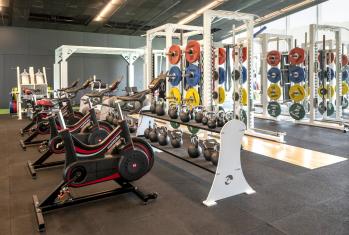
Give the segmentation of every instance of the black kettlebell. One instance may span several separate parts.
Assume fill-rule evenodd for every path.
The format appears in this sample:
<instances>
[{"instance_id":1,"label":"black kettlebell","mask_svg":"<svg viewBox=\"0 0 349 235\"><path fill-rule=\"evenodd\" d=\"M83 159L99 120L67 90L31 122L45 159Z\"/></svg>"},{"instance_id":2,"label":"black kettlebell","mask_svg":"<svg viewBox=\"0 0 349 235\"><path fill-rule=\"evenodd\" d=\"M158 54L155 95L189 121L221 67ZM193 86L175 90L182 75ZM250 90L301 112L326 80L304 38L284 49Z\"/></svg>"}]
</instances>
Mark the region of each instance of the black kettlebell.
<instances>
[{"instance_id":1,"label":"black kettlebell","mask_svg":"<svg viewBox=\"0 0 349 235\"><path fill-rule=\"evenodd\" d=\"M227 122L234 119L234 115L233 111L229 111L225 113L225 122Z\"/></svg>"},{"instance_id":2,"label":"black kettlebell","mask_svg":"<svg viewBox=\"0 0 349 235\"><path fill-rule=\"evenodd\" d=\"M167 128L163 126L164 127L159 128L158 141L159 145L164 146L169 144L170 140L170 137L169 139Z\"/></svg>"},{"instance_id":3,"label":"black kettlebell","mask_svg":"<svg viewBox=\"0 0 349 235\"><path fill-rule=\"evenodd\" d=\"M180 148L182 146L183 142L182 136L183 134L181 130L174 130L170 132L169 131L170 140L172 147L176 148Z\"/></svg>"},{"instance_id":4,"label":"black kettlebell","mask_svg":"<svg viewBox=\"0 0 349 235\"><path fill-rule=\"evenodd\" d=\"M149 135L152 129L151 127L151 123L149 120L149 124L148 129L147 127L144 131L144 137L147 139L149 139Z\"/></svg>"},{"instance_id":5,"label":"black kettlebell","mask_svg":"<svg viewBox=\"0 0 349 235\"><path fill-rule=\"evenodd\" d=\"M152 142L157 142L158 140L157 125L155 124L154 123L153 127L149 133L149 140Z\"/></svg>"},{"instance_id":6,"label":"black kettlebell","mask_svg":"<svg viewBox=\"0 0 349 235\"><path fill-rule=\"evenodd\" d=\"M202 149L200 145L199 144L199 140L197 136L196 135L192 135L190 140L191 142L188 147L188 151L189 157L194 158L196 158L200 156L202 152Z\"/></svg>"},{"instance_id":7,"label":"black kettlebell","mask_svg":"<svg viewBox=\"0 0 349 235\"><path fill-rule=\"evenodd\" d=\"M217 141L214 139L208 139L204 141L203 142L203 146L204 148L203 155L206 161L211 161L211 157L215 144L217 144Z\"/></svg>"},{"instance_id":8,"label":"black kettlebell","mask_svg":"<svg viewBox=\"0 0 349 235\"><path fill-rule=\"evenodd\" d=\"M225 112L222 110L218 112L217 115L217 126L219 127L223 127L225 124Z\"/></svg>"},{"instance_id":9,"label":"black kettlebell","mask_svg":"<svg viewBox=\"0 0 349 235\"><path fill-rule=\"evenodd\" d=\"M202 119L204 118L204 111L202 106L199 106L195 108L195 112L194 113L195 117L195 121L198 123L202 123Z\"/></svg>"},{"instance_id":10,"label":"black kettlebell","mask_svg":"<svg viewBox=\"0 0 349 235\"><path fill-rule=\"evenodd\" d=\"M178 109L177 105L173 104L171 104L168 110L168 114L171 119L177 119L178 117Z\"/></svg>"},{"instance_id":11,"label":"black kettlebell","mask_svg":"<svg viewBox=\"0 0 349 235\"><path fill-rule=\"evenodd\" d=\"M180 120L183 122L189 122L191 118L190 112L189 108L185 105L183 105L179 115L180 116Z\"/></svg>"},{"instance_id":12,"label":"black kettlebell","mask_svg":"<svg viewBox=\"0 0 349 235\"><path fill-rule=\"evenodd\" d=\"M151 102L150 109L151 114L152 113L156 113L156 100L155 99Z\"/></svg>"},{"instance_id":13,"label":"black kettlebell","mask_svg":"<svg viewBox=\"0 0 349 235\"><path fill-rule=\"evenodd\" d=\"M212 164L216 166L218 165L219 156L219 152L220 146L218 142L214 147L214 148L211 155L211 160Z\"/></svg>"},{"instance_id":14,"label":"black kettlebell","mask_svg":"<svg viewBox=\"0 0 349 235\"><path fill-rule=\"evenodd\" d=\"M165 115L165 103L163 99L158 99L160 100L156 102L155 112L158 116L162 116Z\"/></svg>"},{"instance_id":15,"label":"black kettlebell","mask_svg":"<svg viewBox=\"0 0 349 235\"><path fill-rule=\"evenodd\" d=\"M213 129L217 127L217 125L216 114L214 112L210 112L206 115L208 115L208 119L207 126L211 129Z\"/></svg>"},{"instance_id":16,"label":"black kettlebell","mask_svg":"<svg viewBox=\"0 0 349 235\"><path fill-rule=\"evenodd\" d=\"M208 118L207 113L204 113L204 115L202 119L202 122L201 122L203 125L207 125L208 122Z\"/></svg>"}]
</instances>

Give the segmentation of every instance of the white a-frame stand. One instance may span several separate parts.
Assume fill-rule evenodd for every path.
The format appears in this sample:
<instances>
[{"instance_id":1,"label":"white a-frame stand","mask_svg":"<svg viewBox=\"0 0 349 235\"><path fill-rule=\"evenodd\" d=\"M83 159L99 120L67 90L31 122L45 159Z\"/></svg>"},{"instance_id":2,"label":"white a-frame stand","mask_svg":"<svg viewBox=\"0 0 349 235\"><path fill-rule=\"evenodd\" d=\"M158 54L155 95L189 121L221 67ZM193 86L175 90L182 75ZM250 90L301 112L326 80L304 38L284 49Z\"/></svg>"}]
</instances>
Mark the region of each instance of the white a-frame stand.
<instances>
[{"instance_id":1,"label":"white a-frame stand","mask_svg":"<svg viewBox=\"0 0 349 235\"><path fill-rule=\"evenodd\" d=\"M251 194L256 192L250 186L247 182L244 176L241 166L241 162L240 157L242 138L246 129L244 123L238 120L232 120L225 124L220 133L221 146L219 154L219 159L216 171L214 180L211 186L211 188L206 200L202 203L207 206L212 206L217 204L216 201L233 196L243 193Z\"/></svg>"}]
</instances>

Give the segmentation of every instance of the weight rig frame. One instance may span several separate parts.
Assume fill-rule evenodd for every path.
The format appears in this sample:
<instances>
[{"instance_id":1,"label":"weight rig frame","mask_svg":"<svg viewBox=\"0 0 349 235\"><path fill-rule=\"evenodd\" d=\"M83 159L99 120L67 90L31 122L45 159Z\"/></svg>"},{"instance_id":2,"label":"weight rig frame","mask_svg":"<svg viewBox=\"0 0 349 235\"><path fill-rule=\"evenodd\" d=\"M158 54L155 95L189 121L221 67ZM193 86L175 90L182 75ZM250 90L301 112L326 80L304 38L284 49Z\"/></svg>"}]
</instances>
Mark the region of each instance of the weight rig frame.
<instances>
[{"instance_id":1,"label":"weight rig frame","mask_svg":"<svg viewBox=\"0 0 349 235\"><path fill-rule=\"evenodd\" d=\"M253 96L253 83L252 79L253 69L253 32L255 15L237 12L217 10L208 10L203 13L204 31L203 43L204 47L204 69L203 74L204 78L203 93L203 105L206 107L212 107L213 103L212 90L212 66L211 49L213 45L211 35L212 23L215 18L222 18L230 20L241 21L246 25L246 30L247 34L246 38L248 51L247 52L247 94L248 98L247 103L247 122L245 134L251 136L283 143L285 142L284 137L286 133L279 132L275 132L267 130L257 129L254 126ZM233 32L235 31L235 27L233 25Z\"/></svg>"}]
</instances>

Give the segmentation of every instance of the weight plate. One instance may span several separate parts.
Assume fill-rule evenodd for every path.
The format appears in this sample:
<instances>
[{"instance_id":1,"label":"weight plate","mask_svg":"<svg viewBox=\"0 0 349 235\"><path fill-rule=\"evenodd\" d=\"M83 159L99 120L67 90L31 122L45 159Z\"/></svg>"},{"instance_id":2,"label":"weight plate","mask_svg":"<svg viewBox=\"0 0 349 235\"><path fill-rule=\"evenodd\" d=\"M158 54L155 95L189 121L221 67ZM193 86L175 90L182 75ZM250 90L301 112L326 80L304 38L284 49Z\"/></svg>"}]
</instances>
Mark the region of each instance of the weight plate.
<instances>
[{"instance_id":1,"label":"weight plate","mask_svg":"<svg viewBox=\"0 0 349 235\"><path fill-rule=\"evenodd\" d=\"M247 70L245 66L242 66L242 84L244 84L247 80Z\"/></svg>"},{"instance_id":2,"label":"weight plate","mask_svg":"<svg viewBox=\"0 0 349 235\"><path fill-rule=\"evenodd\" d=\"M232 75L235 81L238 81L240 79L241 75L240 71L237 69L235 69Z\"/></svg>"},{"instance_id":3,"label":"weight plate","mask_svg":"<svg viewBox=\"0 0 349 235\"><path fill-rule=\"evenodd\" d=\"M342 66L344 66L348 65L349 62L348 57L347 55L342 54Z\"/></svg>"},{"instance_id":4,"label":"weight plate","mask_svg":"<svg viewBox=\"0 0 349 235\"><path fill-rule=\"evenodd\" d=\"M241 100L241 104L245 106L247 105L248 98L247 91L245 88L240 88Z\"/></svg>"},{"instance_id":5,"label":"weight plate","mask_svg":"<svg viewBox=\"0 0 349 235\"><path fill-rule=\"evenodd\" d=\"M273 117L278 117L281 113L281 107L279 103L274 101L272 101L268 103L267 110L269 115Z\"/></svg>"},{"instance_id":6,"label":"weight plate","mask_svg":"<svg viewBox=\"0 0 349 235\"><path fill-rule=\"evenodd\" d=\"M300 120L304 118L305 116L305 110L303 106L301 104L297 103L294 103L290 106L289 111L290 115L293 119L298 120Z\"/></svg>"},{"instance_id":7,"label":"weight plate","mask_svg":"<svg viewBox=\"0 0 349 235\"><path fill-rule=\"evenodd\" d=\"M201 72L198 66L194 64L190 64L186 69L186 73L185 78L186 76L186 81L189 87L193 87L197 85L198 85L199 82L201 77Z\"/></svg>"},{"instance_id":8,"label":"weight plate","mask_svg":"<svg viewBox=\"0 0 349 235\"><path fill-rule=\"evenodd\" d=\"M343 69L342 72L342 81L347 81L349 77L349 74L347 69Z\"/></svg>"},{"instance_id":9,"label":"weight plate","mask_svg":"<svg viewBox=\"0 0 349 235\"><path fill-rule=\"evenodd\" d=\"M223 84L226 80L226 72L224 68L220 67L219 68L218 72L219 70L219 84Z\"/></svg>"},{"instance_id":10,"label":"weight plate","mask_svg":"<svg viewBox=\"0 0 349 235\"><path fill-rule=\"evenodd\" d=\"M321 85L318 89L318 94L321 98L324 97L328 99L331 97L333 97L335 93L335 88L333 86L327 85L326 87L322 86ZM330 91L330 95L329 93Z\"/></svg>"},{"instance_id":11,"label":"weight plate","mask_svg":"<svg viewBox=\"0 0 349 235\"><path fill-rule=\"evenodd\" d=\"M219 48L218 51L219 56L218 57L219 65L221 65L225 63L226 61L226 49L224 48Z\"/></svg>"},{"instance_id":12,"label":"weight plate","mask_svg":"<svg viewBox=\"0 0 349 235\"><path fill-rule=\"evenodd\" d=\"M243 47L242 50L242 57L241 55L242 63L244 63L247 59L247 47ZM233 50L232 57L235 62L235 55L237 55L237 52L235 52L235 47Z\"/></svg>"},{"instance_id":13,"label":"weight plate","mask_svg":"<svg viewBox=\"0 0 349 235\"><path fill-rule=\"evenodd\" d=\"M190 107L191 110L194 107L198 106L200 103L200 98L199 94L196 89L192 88L191 88L187 90L185 98L187 103Z\"/></svg>"},{"instance_id":14,"label":"weight plate","mask_svg":"<svg viewBox=\"0 0 349 235\"><path fill-rule=\"evenodd\" d=\"M195 135L199 132L199 128L196 128L191 126L187 126L188 131L192 134Z\"/></svg>"},{"instance_id":15,"label":"weight plate","mask_svg":"<svg viewBox=\"0 0 349 235\"><path fill-rule=\"evenodd\" d=\"M280 98L281 94L281 89L279 85L274 83L270 85L267 90L268 97L272 100L278 100Z\"/></svg>"},{"instance_id":16,"label":"weight plate","mask_svg":"<svg viewBox=\"0 0 349 235\"><path fill-rule=\"evenodd\" d=\"M180 82L182 79L182 73L179 67L177 66L172 66L169 71L169 76L170 76L169 80L172 86L178 86Z\"/></svg>"},{"instance_id":17,"label":"weight plate","mask_svg":"<svg viewBox=\"0 0 349 235\"><path fill-rule=\"evenodd\" d=\"M247 114L245 110L244 109L240 109L239 116L239 120L243 122L244 122L245 125L247 125Z\"/></svg>"},{"instance_id":18,"label":"weight plate","mask_svg":"<svg viewBox=\"0 0 349 235\"><path fill-rule=\"evenodd\" d=\"M349 91L349 87L347 83L346 82L342 82L342 95L346 95ZM337 88L336 86L336 90L337 92Z\"/></svg>"},{"instance_id":19,"label":"weight plate","mask_svg":"<svg viewBox=\"0 0 349 235\"><path fill-rule=\"evenodd\" d=\"M273 50L269 52L268 51L266 59L268 64L271 66L276 66L280 63L281 59L281 53L279 51Z\"/></svg>"},{"instance_id":20,"label":"weight plate","mask_svg":"<svg viewBox=\"0 0 349 235\"><path fill-rule=\"evenodd\" d=\"M175 122L170 122L171 127L175 129L178 129L180 126L180 124Z\"/></svg>"},{"instance_id":21,"label":"weight plate","mask_svg":"<svg viewBox=\"0 0 349 235\"><path fill-rule=\"evenodd\" d=\"M335 56L333 52L326 52L326 63L327 65L333 63L335 59ZM318 62L321 63L321 53L319 53L318 56Z\"/></svg>"},{"instance_id":22,"label":"weight plate","mask_svg":"<svg viewBox=\"0 0 349 235\"><path fill-rule=\"evenodd\" d=\"M223 87L219 87L218 90L218 102L219 104L223 104L225 100L225 91Z\"/></svg>"},{"instance_id":23,"label":"weight plate","mask_svg":"<svg viewBox=\"0 0 349 235\"><path fill-rule=\"evenodd\" d=\"M240 98L240 96L238 92L234 92L233 95L233 97L232 97L235 102L238 102Z\"/></svg>"},{"instance_id":24,"label":"weight plate","mask_svg":"<svg viewBox=\"0 0 349 235\"><path fill-rule=\"evenodd\" d=\"M281 79L281 71L280 69L276 67L273 67L268 70L267 75L268 80L272 83L276 83L280 81Z\"/></svg>"},{"instance_id":25,"label":"weight plate","mask_svg":"<svg viewBox=\"0 0 349 235\"><path fill-rule=\"evenodd\" d=\"M305 96L306 96L306 92L303 86L299 85L300 84L296 84L292 86L291 86L289 90L289 95L291 99L295 102L299 102L303 100L304 100Z\"/></svg>"},{"instance_id":26,"label":"weight plate","mask_svg":"<svg viewBox=\"0 0 349 235\"><path fill-rule=\"evenodd\" d=\"M181 104L181 95L180 90L176 87L174 87L170 89L169 94L169 95L171 99L171 101L175 101L177 104Z\"/></svg>"},{"instance_id":27,"label":"weight plate","mask_svg":"<svg viewBox=\"0 0 349 235\"><path fill-rule=\"evenodd\" d=\"M182 54L181 50L179 45L173 44L169 49L168 53L167 54L169 61L172 64L176 64L180 61Z\"/></svg>"},{"instance_id":28,"label":"weight plate","mask_svg":"<svg viewBox=\"0 0 349 235\"><path fill-rule=\"evenodd\" d=\"M323 115L327 110L327 116L332 116L334 114L335 108L334 110L334 106L331 102L327 101L327 107L324 106L324 102L323 101L321 102L320 103L318 107L318 111Z\"/></svg>"},{"instance_id":29,"label":"weight plate","mask_svg":"<svg viewBox=\"0 0 349 235\"><path fill-rule=\"evenodd\" d=\"M200 56L200 46L199 42L195 40L190 40L192 41L189 41L186 47L185 54L186 59L189 63L193 63L199 60Z\"/></svg>"},{"instance_id":30,"label":"weight plate","mask_svg":"<svg viewBox=\"0 0 349 235\"><path fill-rule=\"evenodd\" d=\"M305 53L304 49L297 47L290 50L288 58L289 58L290 64L295 65L297 65L303 63L305 60Z\"/></svg>"},{"instance_id":31,"label":"weight plate","mask_svg":"<svg viewBox=\"0 0 349 235\"><path fill-rule=\"evenodd\" d=\"M293 66L289 68L289 78L291 82L295 83L299 83L304 81L305 79L305 72L303 68L298 66Z\"/></svg>"}]
</instances>

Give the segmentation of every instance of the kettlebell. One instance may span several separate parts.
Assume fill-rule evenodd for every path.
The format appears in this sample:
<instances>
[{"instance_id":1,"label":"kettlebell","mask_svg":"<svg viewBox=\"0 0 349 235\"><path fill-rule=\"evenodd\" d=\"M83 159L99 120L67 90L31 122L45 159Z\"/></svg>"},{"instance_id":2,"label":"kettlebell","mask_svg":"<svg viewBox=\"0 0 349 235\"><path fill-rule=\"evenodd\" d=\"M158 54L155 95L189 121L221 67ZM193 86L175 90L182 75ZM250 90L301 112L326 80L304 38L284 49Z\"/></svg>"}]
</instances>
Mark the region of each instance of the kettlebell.
<instances>
[{"instance_id":1,"label":"kettlebell","mask_svg":"<svg viewBox=\"0 0 349 235\"><path fill-rule=\"evenodd\" d=\"M215 144L214 148L211 155L211 160L212 164L216 166L218 165L219 156L219 152L220 146L218 142L217 144Z\"/></svg>"},{"instance_id":2,"label":"kettlebell","mask_svg":"<svg viewBox=\"0 0 349 235\"><path fill-rule=\"evenodd\" d=\"M210 112L206 115L208 115L208 119L207 126L211 129L213 129L217 127L217 123L215 122L217 122L216 118L216 114L214 112Z\"/></svg>"},{"instance_id":3,"label":"kettlebell","mask_svg":"<svg viewBox=\"0 0 349 235\"><path fill-rule=\"evenodd\" d=\"M149 140L152 142L156 142L158 141L157 126L158 125L154 124L153 127L149 133Z\"/></svg>"},{"instance_id":4,"label":"kettlebell","mask_svg":"<svg viewBox=\"0 0 349 235\"><path fill-rule=\"evenodd\" d=\"M156 100L155 99L151 102L150 109L151 114L152 113L156 113Z\"/></svg>"},{"instance_id":5,"label":"kettlebell","mask_svg":"<svg viewBox=\"0 0 349 235\"><path fill-rule=\"evenodd\" d=\"M214 139L208 139L204 141L203 142L203 146L204 148L203 155L206 161L211 161L211 156L214 149L215 144L217 144L217 141Z\"/></svg>"},{"instance_id":6,"label":"kettlebell","mask_svg":"<svg viewBox=\"0 0 349 235\"><path fill-rule=\"evenodd\" d=\"M177 119L178 117L178 109L177 105L173 104L171 104L168 110L168 114L171 119Z\"/></svg>"},{"instance_id":7,"label":"kettlebell","mask_svg":"<svg viewBox=\"0 0 349 235\"><path fill-rule=\"evenodd\" d=\"M165 115L165 103L163 99L158 99L160 100L156 102L156 105L155 112L158 116L162 116Z\"/></svg>"},{"instance_id":8,"label":"kettlebell","mask_svg":"<svg viewBox=\"0 0 349 235\"><path fill-rule=\"evenodd\" d=\"M158 141L159 145L164 146L169 144L170 140L169 136L168 135L167 128L163 126L164 127L159 128Z\"/></svg>"},{"instance_id":9,"label":"kettlebell","mask_svg":"<svg viewBox=\"0 0 349 235\"><path fill-rule=\"evenodd\" d=\"M225 112L222 110L218 112L217 115L217 126L219 127L223 127L225 124Z\"/></svg>"},{"instance_id":10,"label":"kettlebell","mask_svg":"<svg viewBox=\"0 0 349 235\"><path fill-rule=\"evenodd\" d=\"M192 135L190 139L191 141L190 145L188 147L188 151L189 157L194 158L196 158L200 156L202 152L202 149L200 145L199 144L199 140L197 136L196 135Z\"/></svg>"},{"instance_id":11,"label":"kettlebell","mask_svg":"<svg viewBox=\"0 0 349 235\"><path fill-rule=\"evenodd\" d=\"M204 125L207 125L208 121L207 113L204 113L204 115L202 119L202 122L200 122Z\"/></svg>"},{"instance_id":12,"label":"kettlebell","mask_svg":"<svg viewBox=\"0 0 349 235\"><path fill-rule=\"evenodd\" d=\"M132 133L136 132L137 128L137 126L135 122L133 122L135 121L131 119L127 119L127 121L130 133Z\"/></svg>"},{"instance_id":13,"label":"kettlebell","mask_svg":"<svg viewBox=\"0 0 349 235\"><path fill-rule=\"evenodd\" d=\"M195 121L198 123L202 123L202 119L204 118L204 111L202 106L199 106L195 108L195 112L194 113L195 117Z\"/></svg>"},{"instance_id":14,"label":"kettlebell","mask_svg":"<svg viewBox=\"0 0 349 235\"><path fill-rule=\"evenodd\" d=\"M191 118L190 112L189 108L185 105L183 105L181 111L179 115L180 116L180 120L183 122L189 122Z\"/></svg>"},{"instance_id":15,"label":"kettlebell","mask_svg":"<svg viewBox=\"0 0 349 235\"><path fill-rule=\"evenodd\" d=\"M227 122L234 119L234 115L233 111L227 111L225 114L225 122Z\"/></svg>"},{"instance_id":16,"label":"kettlebell","mask_svg":"<svg viewBox=\"0 0 349 235\"><path fill-rule=\"evenodd\" d=\"M149 120L149 124L148 129L147 127L144 131L144 137L147 139L149 139L149 135L152 129L151 127L151 123Z\"/></svg>"},{"instance_id":17,"label":"kettlebell","mask_svg":"<svg viewBox=\"0 0 349 235\"><path fill-rule=\"evenodd\" d=\"M181 130L174 130L170 132L169 131L170 140L172 147L176 148L180 148L181 147L183 143L182 136L183 134Z\"/></svg>"}]
</instances>

